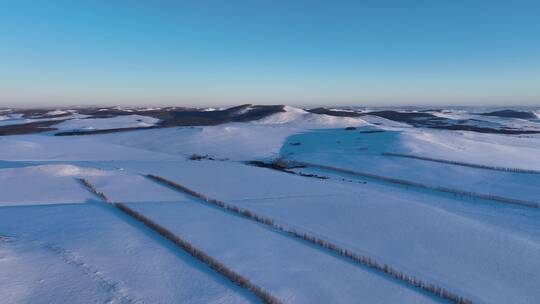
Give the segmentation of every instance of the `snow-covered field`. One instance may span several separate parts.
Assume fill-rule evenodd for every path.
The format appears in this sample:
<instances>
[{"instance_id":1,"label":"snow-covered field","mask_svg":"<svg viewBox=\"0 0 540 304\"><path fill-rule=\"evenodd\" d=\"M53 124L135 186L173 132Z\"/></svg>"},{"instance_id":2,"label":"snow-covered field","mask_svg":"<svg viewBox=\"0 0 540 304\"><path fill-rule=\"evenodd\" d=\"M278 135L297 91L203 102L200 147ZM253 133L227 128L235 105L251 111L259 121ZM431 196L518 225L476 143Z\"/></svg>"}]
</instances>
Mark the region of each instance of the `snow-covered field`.
<instances>
[{"instance_id":1,"label":"snow-covered field","mask_svg":"<svg viewBox=\"0 0 540 304\"><path fill-rule=\"evenodd\" d=\"M160 120L155 118L146 116L136 115L125 115L109 118L92 118L68 120L54 126L60 130L96 130L111 129L124 128L147 127L154 126Z\"/></svg>"},{"instance_id":2,"label":"snow-covered field","mask_svg":"<svg viewBox=\"0 0 540 304\"><path fill-rule=\"evenodd\" d=\"M193 115L214 121L191 125L173 120L188 114L167 109L55 109L19 112L13 108L0 112L0 127L9 132L21 124L55 120L50 130L0 136L0 303L264 303L261 293L233 278L240 277L282 303L448 303L461 298L463 303L538 303L540 278L540 210L533 203L540 203L540 142L538 109L445 109L441 110L365 109L302 109L287 107L261 115L253 113L257 107L245 106L232 109L202 109ZM101 134L54 136L56 132L105 131ZM148 173L166 179L170 186L147 177ZM120 133L115 129L153 127ZM312 165L291 168L283 167L299 163ZM531 202L530 207L510 202L514 201ZM139 216L118 207L120 202ZM172 241L170 234L186 243ZM352 256L370 258L359 262ZM188 242L198 253L185 246Z\"/></svg>"}]
</instances>

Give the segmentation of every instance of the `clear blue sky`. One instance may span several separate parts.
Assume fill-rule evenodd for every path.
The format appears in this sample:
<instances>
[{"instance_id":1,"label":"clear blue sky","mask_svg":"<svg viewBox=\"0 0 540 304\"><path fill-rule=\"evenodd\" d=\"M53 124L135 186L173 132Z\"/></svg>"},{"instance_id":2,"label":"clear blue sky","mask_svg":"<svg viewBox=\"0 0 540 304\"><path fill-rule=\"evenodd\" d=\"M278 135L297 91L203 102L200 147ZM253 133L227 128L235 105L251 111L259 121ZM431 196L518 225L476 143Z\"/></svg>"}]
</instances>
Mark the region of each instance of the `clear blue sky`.
<instances>
[{"instance_id":1,"label":"clear blue sky","mask_svg":"<svg viewBox=\"0 0 540 304\"><path fill-rule=\"evenodd\" d=\"M472 105L479 104L540 105L540 1L411 0L303 1L204 1L104 1L94 0L48 1L0 0L0 105L38 105L45 106L70 104L228 105L242 103L284 103L301 105L342 104L380 105L427 104Z\"/></svg>"}]
</instances>

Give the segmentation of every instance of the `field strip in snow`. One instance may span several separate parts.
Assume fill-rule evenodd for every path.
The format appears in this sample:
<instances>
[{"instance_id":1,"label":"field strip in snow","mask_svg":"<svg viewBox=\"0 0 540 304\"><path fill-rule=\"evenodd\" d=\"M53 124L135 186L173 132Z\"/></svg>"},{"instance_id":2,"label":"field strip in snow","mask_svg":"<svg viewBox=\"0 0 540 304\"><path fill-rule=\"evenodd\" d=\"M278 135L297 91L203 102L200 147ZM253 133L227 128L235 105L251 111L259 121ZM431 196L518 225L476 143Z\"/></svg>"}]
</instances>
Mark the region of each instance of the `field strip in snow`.
<instances>
[{"instance_id":1,"label":"field strip in snow","mask_svg":"<svg viewBox=\"0 0 540 304\"><path fill-rule=\"evenodd\" d=\"M235 272L215 259L205 253L201 250L195 247L188 242L175 235L174 233L124 204L115 202L110 202L106 195L102 192L98 191L90 182L84 179L80 179L81 183L88 188L89 191L93 193L106 203L110 203L119 210L140 222L155 232L171 242L182 250L188 253L195 258L207 265L217 273L225 277L239 286L251 292L264 303L272 304L282 303L273 296L258 286L254 284L248 279Z\"/></svg>"},{"instance_id":2,"label":"field strip in snow","mask_svg":"<svg viewBox=\"0 0 540 304\"><path fill-rule=\"evenodd\" d=\"M0 168L0 207L9 206L36 205L66 204L75 203L83 204L93 198L88 192L80 187L72 177L86 172L82 169L76 166L62 165L53 165L51 166L33 166L27 167L5 168ZM96 173L96 171L92 171L91 174Z\"/></svg>"},{"instance_id":3,"label":"field strip in snow","mask_svg":"<svg viewBox=\"0 0 540 304\"><path fill-rule=\"evenodd\" d=\"M227 210L249 219L268 226L278 231L285 233L312 244L335 253L340 256L344 257L356 264L370 268L396 279L410 286L431 294L445 300L455 303L472 303L472 301L436 285L428 283L406 274L394 268L387 264L381 263L367 256L357 254L346 249L334 243L319 238L298 230L277 224L274 220L245 209L224 202L216 199L210 198L175 182L156 175L149 174L148 177L158 182L188 194L196 198L219 208Z\"/></svg>"},{"instance_id":4,"label":"field strip in snow","mask_svg":"<svg viewBox=\"0 0 540 304\"><path fill-rule=\"evenodd\" d=\"M0 237L0 295L2 295L2 303L67 303L76 301L90 303L142 303L141 301L130 296L119 282L111 280L76 255L56 245L26 238L16 235L6 238ZM70 280L65 280L64 276L69 276ZM50 291L54 288L54 292Z\"/></svg>"},{"instance_id":5,"label":"field strip in snow","mask_svg":"<svg viewBox=\"0 0 540 304\"><path fill-rule=\"evenodd\" d=\"M540 174L540 171L515 168L500 167L468 163L456 161L441 159L422 156L411 154L394 153L386 152L381 153L383 156L400 157L407 158L416 159L434 162L454 165L466 167L498 171L517 173L534 174Z\"/></svg>"},{"instance_id":6,"label":"field strip in snow","mask_svg":"<svg viewBox=\"0 0 540 304\"><path fill-rule=\"evenodd\" d=\"M46 243L35 240L30 240L30 242L34 243L61 258L64 263L77 267L86 276L98 282L107 292L111 294L110 302L115 302L112 300L118 300L122 303L143 303L142 299L137 299L129 295L124 285L120 282L107 277L106 275L83 260L80 256L53 243Z\"/></svg>"},{"instance_id":7,"label":"field strip in snow","mask_svg":"<svg viewBox=\"0 0 540 304\"><path fill-rule=\"evenodd\" d=\"M272 304L277 304L281 303L279 300L266 291L254 284L248 279L237 273L202 251L179 237L169 230L127 206L121 203L115 203L114 205L120 210L139 221L154 231L170 241L180 248L207 265L216 272L224 276L241 287L247 289L260 299L263 303Z\"/></svg>"},{"instance_id":8,"label":"field strip in snow","mask_svg":"<svg viewBox=\"0 0 540 304\"><path fill-rule=\"evenodd\" d=\"M443 187L433 186L407 180L389 177L370 173L324 165L307 162L295 161L291 161L291 164L310 167L357 176L379 180L399 185L408 186L442 192L454 194L476 198L503 203L519 205L535 208L540 208L540 203L536 202L516 199L494 195L478 193Z\"/></svg>"},{"instance_id":9,"label":"field strip in snow","mask_svg":"<svg viewBox=\"0 0 540 304\"><path fill-rule=\"evenodd\" d=\"M260 224L215 207L208 206L192 200L188 202L172 203L134 203L129 206L182 237L191 243L267 290L284 303L306 304L321 303L355 303L360 299L366 303L440 303L444 301L425 292L421 292L395 279L390 279L375 271L355 265L349 261L327 250L322 250L293 237L276 231Z\"/></svg>"},{"instance_id":10,"label":"field strip in snow","mask_svg":"<svg viewBox=\"0 0 540 304\"><path fill-rule=\"evenodd\" d=\"M350 190L332 198L321 198L287 199L261 202L244 200L227 202L272 219L277 224L304 232L379 261L383 261L408 274L455 292L477 303L534 303L540 294L535 285L540 279L540 261L535 257L540 256L540 214L538 209L488 203L471 204L465 201L435 196L421 191L407 191L399 187L390 187L369 183L365 185L354 185ZM242 188L236 188L238 196L242 196ZM328 182L328 187L332 186L333 182Z\"/></svg>"},{"instance_id":11,"label":"field strip in snow","mask_svg":"<svg viewBox=\"0 0 540 304\"><path fill-rule=\"evenodd\" d=\"M140 223L109 204L94 201L93 203L74 205L55 205L31 207L17 206L2 209L0 213L0 235L19 236L46 244L51 244L69 252L69 256L74 256L112 284L118 283L121 293L128 295L132 299L140 299L144 303L168 303L215 304L261 303L256 297L227 279L217 274L203 263L178 248ZM120 304L120 301L107 301L111 296L93 280L90 280L77 269L65 263L50 251L38 246L31 246L31 248L17 251L13 254L0 253L0 302L5 304L90 303L101 303ZM23 296L8 301L3 295L16 296L15 292Z\"/></svg>"}]
</instances>

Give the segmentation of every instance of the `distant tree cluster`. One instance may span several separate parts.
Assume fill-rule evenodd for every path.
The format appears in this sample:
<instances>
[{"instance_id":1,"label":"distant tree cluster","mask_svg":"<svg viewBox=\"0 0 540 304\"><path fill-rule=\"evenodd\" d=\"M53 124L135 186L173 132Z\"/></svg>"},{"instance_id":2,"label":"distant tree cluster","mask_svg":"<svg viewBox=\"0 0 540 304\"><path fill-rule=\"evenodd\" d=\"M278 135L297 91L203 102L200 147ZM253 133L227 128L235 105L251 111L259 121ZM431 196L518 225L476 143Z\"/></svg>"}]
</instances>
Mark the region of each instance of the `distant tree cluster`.
<instances>
[{"instance_id":1,"label":"distant tree cluster","mask_svg":"<svg viewBox=\"0 0 540 304\"><path fill-rule=\"evenodd\" d=\"M202 194L177 183L150 173L147 177L199 199L218 207L235 213L247 218L266 225L272 228L331 251L356 263L376 270L384 273L396 279L439 297L457 304L472 304L472 301L465 298L436 285L426 282L397 270L386 264L380 263L367 256L359 255L330 242L308 234L291 229L275 223L272 219L259 215L254 212L232 205L226 203L222 201L210 198Z\"/></svg>"}]
</instances>

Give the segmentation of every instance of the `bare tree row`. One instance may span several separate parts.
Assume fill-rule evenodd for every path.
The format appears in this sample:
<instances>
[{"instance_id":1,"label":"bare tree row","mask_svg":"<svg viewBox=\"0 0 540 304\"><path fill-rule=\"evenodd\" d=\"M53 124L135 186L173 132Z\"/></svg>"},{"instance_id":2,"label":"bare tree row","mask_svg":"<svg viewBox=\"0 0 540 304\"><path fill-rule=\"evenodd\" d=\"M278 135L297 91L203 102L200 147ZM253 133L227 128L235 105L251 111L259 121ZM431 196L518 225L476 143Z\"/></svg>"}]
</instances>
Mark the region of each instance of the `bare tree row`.
<instances>
[{"instance_id":1,"label":"bare tree row","mask_svg":"<svg viewBox=\"0 0 540 304\"><path fill-rule=\"evenodd\" d=\"M181 249L200 261L207 265L216 272L222 275L240 287L248 290L261 300L264 304L281 304L281 302L267 291L251 282L250 280L234 271L201 250L197 248L187 241L182 239L169 230L122 203L115 202L111 202L104 193L97 190L95 186L86 179L80 177L79 181L90 191L95 194L103 201L111 204L119 210L124 213L142 223L149 228L168 240Z\"/></svg>"},{"instance_id":2,"label":"bare tree row","mask_svg":"<svg viewBox=\"0 0 540 304\"><path fill-rule=\"evenodd\" d=\"M409 154L393 153L386 152L381 154L385 156L390 156L407 158L416 159L447 164L483 169L498 171L517 173L536 174L540 174L540 171L534 170L504 167L496 166L492 166L476 164L462 162L449 160L439 159Z\"/></svg>"},{"instance_id":3,"label":"bare tree row","mask_svg":"<svg viewBox=\"0 0 540 304\"><path fill-rule=\"evenodd\" d=\"M294 164L300 165L332 171L379 180L396 184L431 190L453 194L467 197L476 198L493 201L536 208L540 208L540 203L536 202L517 199L488 194L478 193L470 191L466 191L444 187L432 186L416 182L406 180L383 176L365 172L351 170L330 166L311 163L293 161Z\"/></svg>"}]
</instances>

